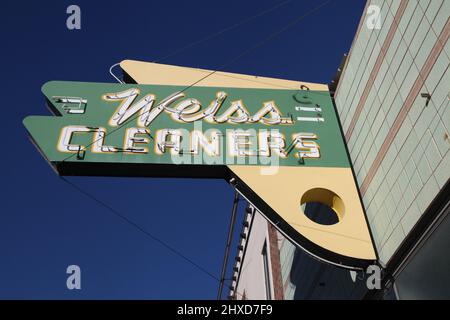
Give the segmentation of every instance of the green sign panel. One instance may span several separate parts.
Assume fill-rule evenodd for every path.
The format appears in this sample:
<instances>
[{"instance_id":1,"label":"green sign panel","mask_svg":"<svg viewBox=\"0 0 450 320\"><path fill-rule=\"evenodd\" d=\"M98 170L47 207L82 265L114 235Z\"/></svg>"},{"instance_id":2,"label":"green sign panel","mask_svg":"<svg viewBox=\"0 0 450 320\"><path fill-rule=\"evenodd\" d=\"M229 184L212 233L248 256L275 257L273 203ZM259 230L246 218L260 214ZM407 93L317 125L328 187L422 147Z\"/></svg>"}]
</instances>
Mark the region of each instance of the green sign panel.
<instances>
[{"instance_id":1,"label":"green sign panel","mask_svg":"<svg viewBox=\"0 0 450 320\"><path fill-rule=\"evenodd\" d=\"M209 165L213 166L230 165L341 167L350 167L329 92L301 90L256 89L246 88L186 87L179 86L94 83L54 81L45 84L42 89L48 104L55 116L28 116L24 123L32 138L47 159L60 170L59 164L80 163L122 164Z\"/></svg>"}]
</instances>

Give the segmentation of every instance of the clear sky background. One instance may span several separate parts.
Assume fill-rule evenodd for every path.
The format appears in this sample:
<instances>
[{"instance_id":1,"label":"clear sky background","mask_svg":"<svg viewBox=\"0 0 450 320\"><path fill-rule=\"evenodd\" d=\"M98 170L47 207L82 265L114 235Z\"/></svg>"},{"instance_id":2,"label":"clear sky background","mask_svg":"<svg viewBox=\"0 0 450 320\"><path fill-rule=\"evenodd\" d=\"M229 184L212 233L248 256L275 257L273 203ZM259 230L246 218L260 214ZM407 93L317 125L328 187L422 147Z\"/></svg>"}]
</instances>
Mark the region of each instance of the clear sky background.
<instances>
[{"instance_id":1,"label":"clear sky background","mask_svg":"<svg viewBox=\"0 0 450 320\"><path fill-rule=\"evenodd\" d=\"M107 71L111 65L124 59L155 61L186 45L272 7L283 0L173 1L134 1L77 1L0 1L0 14L2 95L0 137L3 147L0 157L1 183L0 202L0 299L215 299L219 283L212 278L60 180L29 140L21 120L28 115L49 115L40 88L46 81L55 80L98 82L115 82ZM233 189L223 180L73 177L68 179L115 208L144 229L158 237L218 278L220 274L233 198ZM364 6L364 0L335 0L257 50L229 66L224 71L322 83L328 83L334 75L344 53L348 52ZM216 69L321 2L311 0L295 0L274 11L213 39L160 62L209 69ZM81 266L81 290L67 290L66 285L66 267L72 264ZM81 6L81 30L66 29L66 9L71 3ZM242 218L242 202L238 223Z\"/></svg>"}]
</instances>

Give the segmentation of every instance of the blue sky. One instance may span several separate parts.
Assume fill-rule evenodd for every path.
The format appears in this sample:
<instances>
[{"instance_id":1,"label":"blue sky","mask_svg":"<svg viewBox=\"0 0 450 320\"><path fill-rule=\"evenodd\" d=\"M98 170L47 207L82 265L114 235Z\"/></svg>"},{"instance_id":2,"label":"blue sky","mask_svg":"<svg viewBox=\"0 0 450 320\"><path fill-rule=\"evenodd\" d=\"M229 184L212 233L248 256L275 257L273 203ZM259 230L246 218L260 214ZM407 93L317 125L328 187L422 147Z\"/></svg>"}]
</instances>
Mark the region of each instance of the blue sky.
<instances>
[{"instance_id":1,"label":"blue sky","mask_svg":"<svg viewBox=\"0 0 450 320\"><path fill-rule=\"evenodd\" d=\"M49 80L62 80L96 82L114 82L108 72L109 66L124 59L155 61L190 43L236 23L280 2L264 0L254 1L231 0L223 1L109 1L9 1L0 3L0 30L2 42L2 122L1 126L3 151L0 157L2 186L0 197L0 299L216 299L218 282L60 180L28 139L22 120L26 115L49 115L40 87ZM233 190L224 180L74 177L68 179L112 206L138 225L166 242L219 278L233 197ZM334 1L254 52L229 66L225 71L315 82L328 83L335 73L344 53L348 52L364 6L364 0ZM297 17L316 6L318 1L294 0L271 13L162 61L167 64L216 69ZM66 28L66 7L75 3L81 7L81 30L71 31ZM66 289L66 267L72 264L80 265L82 290Z\"/></svg>"}]
</instances>

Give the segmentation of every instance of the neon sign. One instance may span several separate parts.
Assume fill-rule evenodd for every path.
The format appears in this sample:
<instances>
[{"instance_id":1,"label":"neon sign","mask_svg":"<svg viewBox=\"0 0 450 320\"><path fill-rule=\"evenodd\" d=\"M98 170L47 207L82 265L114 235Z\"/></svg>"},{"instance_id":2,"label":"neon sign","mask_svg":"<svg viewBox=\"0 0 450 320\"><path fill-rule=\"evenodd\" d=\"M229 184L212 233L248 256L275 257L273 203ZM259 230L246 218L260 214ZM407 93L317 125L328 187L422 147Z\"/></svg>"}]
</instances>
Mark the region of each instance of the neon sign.
<instances>
[{"instance_id":1,"label":"neon sign","mask_svg":"<svg viewBox=\"0 0 450 320\"><path fill-rule=\"evenodd\" d=\"M278 89L265 84L258 86L250 76L238 75L222 80L228 86L222 87L210 84L191 86L189 79L195 77L197 70L187 68L141 63L134 69L135 61L123 68L128 73L145 80L147 74L162 75L165 80L152 79L151 84L114 84L54 81L46 83L41 89L54 116L30 116L23 120L32 140L59 175L75 175L224 178L285 235L302 248L319 259L348 268L363 268L372 263L376 258L332 100L327 90L291 89ZM338 214L339 222L333 225L321 225L309 220L301 207L310 202L321 202L332 208ZM283 80L270 79L271 83L284 83Z\"/></svg>"}]
</instances>

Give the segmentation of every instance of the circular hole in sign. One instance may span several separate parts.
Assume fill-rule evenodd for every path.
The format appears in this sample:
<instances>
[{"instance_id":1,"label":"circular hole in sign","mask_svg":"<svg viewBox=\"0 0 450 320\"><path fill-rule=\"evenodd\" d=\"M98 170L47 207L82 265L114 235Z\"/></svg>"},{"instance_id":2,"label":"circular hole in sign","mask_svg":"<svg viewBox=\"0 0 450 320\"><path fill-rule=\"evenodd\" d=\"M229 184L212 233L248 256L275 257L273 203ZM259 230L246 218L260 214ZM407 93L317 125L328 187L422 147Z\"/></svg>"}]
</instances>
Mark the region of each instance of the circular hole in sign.
<instances>
[{"instance_id":1,"label":"circular hole in sign","mask_svg":"<svg viewBox=\"0 0 450 320\"><path fill-rule=\"evenodd\" d=\"M324 188L314 188L305 192L301 199L301 206L304 214L313 222L323 225L333 225L339 222L343 217L345 213L344 203L340 197L332 191Z\"/></svg>"}]
</instances>

